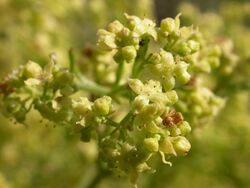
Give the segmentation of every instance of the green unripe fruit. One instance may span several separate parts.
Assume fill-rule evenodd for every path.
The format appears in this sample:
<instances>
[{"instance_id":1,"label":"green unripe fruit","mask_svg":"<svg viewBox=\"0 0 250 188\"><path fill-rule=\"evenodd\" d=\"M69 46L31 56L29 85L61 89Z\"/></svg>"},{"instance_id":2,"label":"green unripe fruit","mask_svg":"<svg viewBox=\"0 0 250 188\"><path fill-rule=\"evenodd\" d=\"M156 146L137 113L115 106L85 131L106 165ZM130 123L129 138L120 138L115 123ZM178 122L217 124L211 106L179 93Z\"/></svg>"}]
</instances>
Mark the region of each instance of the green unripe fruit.
<instances>
[{"instance_id":1,"label":"green unripe fruit","mask_svg":"<svg viewBox=\"0 0 250 188\"><path fill-rule=\"evenodd\" d=\"M180 136L178 137L175 139L174 138L173 145L174 149L178 156L183 156L187 155L187 154L191 148L191 144L190 143L185 137Z\"/></svg>"},{"instance_id":2,"label":"green unripe fruit","mask_svg":"<svg viewBox=\"0 0 250 188\"><path fill-rule=\"evenodd\" d=\"M42 73L43 72L41 66L38 64L32 61L30 61L25 65L24 69L24 73L23 71L25 77L30 78L38 78Z\"/></svg>"},{"instance_id":3,"label":"green unripe fruit","mask_svg":"<svg viewBox=\"0 0 250 188\"><path fill-rule=\"evenodd\" d=\"M103 115L101 116L108 115L111 111L111 101L112 101L111 97L107 96L106 96L96 99L93 105L93 108L94 112L98 114L99 115Z\"/></svg>"},{"instance_id":4,"label":"green unripe fruit","mask_svg":"<svg viewBox=\"0 0 250 188\"><path fill-rule=\"evenodd\" d=\"M178 125L178 127L181 131L181 135L185 136L186 135L191 132L191 127L187 121L182 121L184 122L180 122L182 123Z\"/></svg>"},{"instance_id":5,"label":"green unripe fruit","mask_svg":"<svg viewBox=\"0 0 250 188\"><path fill-rule=\"evenodd\" d=\"M145 138L144 140L144 144L147 149L151 152L157 152L159 148L159 146L158 139L156 138Z\"/></svg>"},{"instance_id":6,"label":"green unripe fruit","mask_svg":"<svg viewBox=\"0 0 250 188\"><path fill-rule=\"evenodd\" d=\"M163 19L160 24L160 27L162 31L168 33L168 34L173 32L174 31L176 27L175 20L171 18L165 18L167 19Z\"/></svg>"},{"instance_id":7,"label":"green unripe fruit","mask_svg":"<svg viewBox=\"0 0 250 188\"><path fill-rule=\"evenodd\" d=\"M127 47L123 47L122 50L122 55L123 57L128 63L133 62L137 55L137 52L134 46L125 46Z\"/></svg>"}]
</instances>

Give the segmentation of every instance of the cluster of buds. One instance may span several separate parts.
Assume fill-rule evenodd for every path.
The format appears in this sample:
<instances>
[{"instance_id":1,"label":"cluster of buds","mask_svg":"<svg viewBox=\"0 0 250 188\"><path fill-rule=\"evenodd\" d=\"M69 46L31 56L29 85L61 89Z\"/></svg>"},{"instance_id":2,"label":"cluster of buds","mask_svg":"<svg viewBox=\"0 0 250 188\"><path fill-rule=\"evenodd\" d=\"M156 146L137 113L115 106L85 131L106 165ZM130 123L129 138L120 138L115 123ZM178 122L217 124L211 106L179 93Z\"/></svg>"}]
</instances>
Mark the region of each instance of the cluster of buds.
<instances>
[{"instance_id":1,"label":"cluster of buds","mask_svg":"<svg viewBox=\"0 0 250 188\"><path fill-rule=\"evenodd\" d=\"M232 13L232 11L228 12L227 10L231 10L232 6L230 9L231 3L222 6L221 15L209 12L203 13L196 7L192 5L187 3L183 3L180 7L180 11L183 12L183 20L185 24L194 23L198 25L200 29L204 34L207 40L213 43L217 44L212 46L206 44L207 48L203 53L207 53L207 58L203 59L206 55L202 54L198 58L202 60L199 63L203 64L200 66L204 72L211 72L211 68L216 72L215 77L224 77L230 75L237 66L239 61L239 57L235 53L234 42L226 36L222 35L224 28L226 31L232 38L238 38L234 41L236 45L239 43L236 47L240 49L241 52L243 48L247 48L242 46L243 42L244 44L245 38L250 34L246 32L244 36L244 41L240 41L237 35L231 34L231 32L236 32L233 30L239 26L231 26L231 20L234 20L230 16ZM239 9L238 4L233 4L234 10L240 11L241 13L238 12L243 18L245 13L242 10L247 6L242 5L242 8ZM239 19L239 23L241 26L245 24L241 24ZM229 15L230 19L228 21L227 18ZM237 21L232 23L238 23Z\"/></svg>"},{"instance_id":2,"label":"cluster of buds","mask_svg":"<svg viewBox=\"0 0 250 188\"><path fill-rule=\"evenodd\" d=\"M225 99L222 98L214 94L211 90L204 86L196 80L197 81L193 81L192 85L191 85L184 87L178 91L177 91L179 95L179 100L176 105L176 108L183 113L183 114L193 126L200 126L203 124L205 124L216 116L217 116L221 109L224 107L225 103Z\"/></svg>"},{"instance_id":3,"label":"cluster of buds","mask_svg":"<svg viewBox=\"0 0 250 188\"><path fill-rule=\"evenodd\" d=\"M7 117L13 116L17 122L24 123L26 115L33 107L39 110L44 117L50 120L57 122L63 121L64 118L66 118L65 114L67 110L65 110L66 106L68 96L74 92L72 85L74 77L67 69L59 68L56 64L55 57L56 56L52 55L49 63L42 68L37 62L30 61L25 65L15 71L15 74L8 75L4 81L5 89L1 90L2 98L1 102L2 110Z\"/></svg>"}]
</instances>

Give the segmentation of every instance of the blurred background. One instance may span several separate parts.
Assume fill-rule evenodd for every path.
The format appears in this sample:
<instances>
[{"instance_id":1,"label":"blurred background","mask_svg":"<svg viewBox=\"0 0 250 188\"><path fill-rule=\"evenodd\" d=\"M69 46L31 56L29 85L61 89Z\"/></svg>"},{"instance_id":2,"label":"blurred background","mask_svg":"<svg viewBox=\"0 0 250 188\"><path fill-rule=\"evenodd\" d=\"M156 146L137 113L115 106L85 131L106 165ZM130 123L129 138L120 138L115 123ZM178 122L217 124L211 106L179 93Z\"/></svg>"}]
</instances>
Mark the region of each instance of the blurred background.
<instances>
[{"instance_id":1,"label":"blurred background","mask_svg":"<svg viewBox=\"0 0 250 188\"><path fill-rule=\"evenodd\" d=\"M196 128L191 136L192 150L187 157L176 159L173 163L173 167L166 166L156 160L154 165L158 173L148 175L146 174L141 177L138 185L142 188L163 188L168 187L175 188L179 187L186 188L211 187L219 188L250 187L250 180L249 176L250 168L250 98L249 85L241 83L250 83L250 2L242 0L153 0L47 0L40 1L27 0L0 0L0 81L14 68L31 60L44 64L48 61L48 54L56 51L59 61L63 64L68 63L68 51L71 47L80 55L85 47L95 45L97 28L105 27L107 23L115 19L124 20L123 13L135 14L141 17L148 17L158 21L168 16L174 16L181 11L182 24L199 26L209 40L230 38L233 47L233 51L240 58L237 66L229 77L236 87L222 86L216 93L227 98L226 107L215 120L208 125ZM45 122L39 121L39 115L34 112L27 119L29 127L14 123L0 116L0 188L69 188L83 188L88 186L97 173L96 165L97 149L93 142L87 144L79 141L78 135L71 134L67 128L61 127L54 127ZM126 179L108 175L96 187L104 188L115 187L127 188L131 186ZM219 80L224 78L215 77Z\"/></svg>"}]
</instances>

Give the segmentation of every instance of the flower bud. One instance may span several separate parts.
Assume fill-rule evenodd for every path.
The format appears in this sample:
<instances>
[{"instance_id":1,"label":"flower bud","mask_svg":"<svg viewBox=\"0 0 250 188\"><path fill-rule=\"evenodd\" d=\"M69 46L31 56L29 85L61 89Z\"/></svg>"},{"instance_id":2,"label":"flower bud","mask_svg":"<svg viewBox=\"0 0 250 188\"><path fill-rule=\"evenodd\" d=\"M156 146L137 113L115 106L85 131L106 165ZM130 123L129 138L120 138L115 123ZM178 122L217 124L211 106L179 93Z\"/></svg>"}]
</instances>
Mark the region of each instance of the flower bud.
<instances>
[{"instance_id":1,"label":"flower bud","mask_svg":"<svg viewBox=\"0 0 250 188\"><path fill-rule=\"evenodd\" d=\"M67 70L63 70L59 72L55 75L55 82L57 85L58 86L64 86L68 84L71 84L73 81L74 77L72 73Z\"/></svg>"},{"instance_id":2,"label":"flower bud","mask_svg":"<svg viewBox=\"0 0 250 188\"><path fill-rule=\"evenodd\" d=\"M169 34L173 32L174 31L176 27L175 22L175 20L171 18L166 18L162 20L160 24L160 27L162 31Z\"/></svg>"},{"instance_id":3,"label":"flower bud","mask_svg":"<svg viewBox=\"0 0 250 188\"><path fill-rule=\"evenodd\" d=\"M191 127L187 121L182 121L184 122L180 122L182 123L178 125L178 127L181 131L181 135L185 136L186 135L191 132Z\"/></svg>"},{"instance_id":4,"label":"flower bud","mask_svg":"<svg viewBox=\"0 0 250 188\"><path fill-rule=\"evenodd\" d=\"M74 112L80 115L85 116L87 112L89 112L91 109L91 102L85 97L80 97L80 99L76 101L73 101L73 106L72 104Z\"/></svg>"},{"instance_id":5,"label":"flower bud","mask_svg":"<svg viewBox=\"0 0 250 188\"><path fill-rule=\"evenodd\" d=\"M173 77L168 78L164 77L162 79L162 84L165 91L168 91L173 89L175 85L175 78Z\"/></svg>"},{"instance_id":6,"label":"flower bud","mask_svg":"<svg viewBox=\"0 0 250 188\"><path fill-rule=\"evenodd\" d=\"M170 129L171 135L172 136L177 136L181 135L181 130L179 128L175 127L174 127Z\"/></svg>"},{"instance_id":7,"label":"flower bud","mask_svg":"<svg viewBox=\"0 0 250 188\"><path fill-rule=\"evenodd\" d=\"M128 25L129 29L133 30L137 27L141 25L142 25L141 20L140 18L136 16L132 16L125 13L125 16L128 21Z\"/></svg>"},{"instance_id":8,"label":"flower bud","mask_svg":"<svg viewBox=\"0 0 250 188\"><path fill-rule=\"evenodd\" d=\"M187 155L187 154L191 148L191 144L190 143L185 137L180 136L178 137L175 139L174 138L173 145L174 149L176 152L178 156L183 156Z\"/></svg>"},{"instance_id":9,"label":"flower bud","mask_svg":"<svg viewBox=\"0 0 250 188\"><path fill-rule=\"evenodd\" d=\"M159 134L157 133L161 134L164 134L164 130L156 125L157 124L153 122L149 122L151 123L147 124L146 128L148 132L152 133L153 134Z\"/></svg>"},{"instance_id":10,"label":"flower bud","mask_svg":"<svg viewBox=\"0 0 250 188\"><path fill-rule=\"evenodd\" d=\"M99 98L94 101L93 108L94 112L98 114L99 115L103 116L104 115L108 115L111 111L111 101L112 101L111 97L107 96L102 96L104 97Z\"/></svg>"},{"instance_id":11,"label":"flower bud","mask_svg":"<svg viewBox=\"0 0 250 188\"><path fill-rule=\"evenodd\" d=\"M115 42L115 36L114 34L102 29L101 28L98 32L98 35L99 37L97 45L102 49L105 50L112 50L116 48L117 48L117 46Z\"/></svg>"},{"instance_id":12,"label":"flower bud","mask_svg":"<svg viewBox=\"0 0 250 188\"><path fill-rule=\"evenodd\" d=\"M161 62L169 65L174 65L174 58L172 54L172 53L164 51L166 50L161 49L160 53L161 57Z\"/></svg>"},{"instance_id":13,"label":"flower bud","mask_svg":"<svg viewBox=\"0 0 250 188\"><path fill-rule=\"evenodd\" d=\"M169 102L169 104L175 104L178 100L178 96L176 91L173 90L166 93L166 94L168 98Z\"/></svg>"},{"instance_id":14,"label":"flower bud","mask_svg":"<svg viewBox=\"0 0 250 188\"><path fill-rule=\"evenodd\" d=\"M179 75L178 79L181 83L185 84L186 83L190 80L191 76L188 72L184 72L183 74Z\"/></svg>"},{"instance_id":15,"label":"flower bud","mask_svg":"<svg viewBox=\"0 0 250 188\"><path fill-rule=\"evenodd\" d=\"M128 28L124 27L117 35L120 39L126 39L130 36L131 32Z\"/></svg>"},{"instance_id":16,"label":"flower bud","mask_svg":"<svg viewBox=\"0 0 250 188\"><path fill-rule=\"evenodd\" d=\"M189 65L183 61L181 61L177 63L175 67L175 71L176 79L177 79L182 83L186 83L190 80L191 76L187 71L187 69Z\"/></svg>"},{"instance_id":17,"label":"flower bud","mask_svg":"<svg viewBox=\"0 0 250 188\"><path fill-rule=\"evenodd\" d=\"M161 61L161 57L159 53L152 53L149 58L149 62L151 62L153 64L159 64Z\"/></svg>"},{"instance_id":18,"label":"flower bud","mask_svg":"<svg viewBox=\"0 0 250 188\"><path fill-rule=\"evenodd\" d=\"M125 47L124 47L120 50L122 50L122 55L123 57L128 63L133 62L137 55L137 52L134 46L127 46Z\"/></svg>"},{"instance_id":19,"label":"flower bud","mask_svg":"<svg viewBox=\"0 0 250 188\"><path fill-rule=\"evenodd\" d=\"M157 152L159 148L159 146L158 139L156 138L145 138L144 140L144 144L147 149L151 152Z\"/></svg>"},{"instance_id":20,"label":"flower bud","mask_svg":"<svg viewBox=\"0 0 250 188\"><path fill-rule=\"evenodd\" d=\"M70 86L68 85L66 86L60 90L62 95L67 96L71 95L72 93L73 95L74 90L75 89Z\"/></svg>"},{"instance_id":21,"label":"flower bud","mask_svg":"<svg viewBox=\"0 0 250 188\"><path fill-rule=\"evenodd\" d=\"M208 60L209 65L210 64L212 68L216 68L220 65L220 61L218 57L209 57Z\"/></svg>"},{"instance_id":22,"label":"flower bud","mask_svg":"<svg viewBox=\"0 0 250 188\"><path fill-rule=\"evenodd\" d=\"M36 63L32 61L30 61L25 65L24 70L24 76L28 78L38 78L42 73L42 69L39 64Z\"/></svg>"},{"instance_id":23,"label":"flower bud","mask_svg":"<svg viewBox=\"0 0 250 188\"><path fill-rule=\"evenodd\" d=\"M129 79L128 82L129 87L137 94L138 94L143 90L144 86L144 84L138 79Z\"/></svg>"},{"instance_id":24,"label":"flower bud","mask_svg":"<svg viewBox=\"0 0 250 188\"><path fill-rule=\"evenodd\" d=\"M201 115L202 114L204 110L203 109L200 105L192 105L191 109L190 109L193 113L197 115Z\"/></svg>"},{"instance_id":25,"label":"flower bud","mask_svg":"<svg viewBox=\"0 0 250 188\"><path fill-rule=\"evenodd\" d=\"M212 56L220 57L219 56L221 55L222 51L220 47L221 46L215 45L211 50L209 54Z\"/></svg>"},{"instance_id":26,"label":"flower bud","mask_svg":"<svg viewBox=\"0 0 250 188\"><path fill-rule=\"evenodd\" d=\"M171 155L169 154L176 155L176 153L172 143L169 137L165 138L164 140L160 141L159 146L159 150L166 154Z\"/></svg>"},{"instance_id":27,"label":"flower bud","mask_svg":"<svg viewBox=\"0 0 250 188\"><path fill-rule=\"evenodd\" d=\"M164 104L158 103L153 103L148 105L147 105L144 112L144 115L152 119L157 118L155 117L162 115L160 114L164 113L165 107L164 109L165 105Z\"/></svg>"},{"instance_id":28,"label":"flower bud","mask_svg":"<svg viewBox=\"0 0 250 188\"><path fill-rule=\"evenodd\" d=\"M124 27L120 22L116 20L116 21L111 22L108 26L108 30L111 32L116 34L120 32Z\"/></svg>"},{"instance_id":29,"label":"flower bud","mask_svg":"<svg viewBox=\"0 0 250 188\"><path fill-rule=\"evenodd\" d=\"M137 96L134 100L133 105L135 111L137 112L141 112L144 107L149 104L149 99L146 97L142 95Z\"/></svg>"},{"instance_id":30,"label":"flower bud","mask_svg":"<svg viewBox=\"0 0 250 188\"><path fill-rule=\"evenodd\" d=\"M182 42L178 44L176 48L176 52L183 56L190 54L192 50L190 48L188 44L189 43L183 42Z\"/></svg>"},{"instance_id":31,"label":"flower bud","mask_svg":"<svg viewBox=\"0 0 250 188\"><path fill-rule=\"evenodd\" d=\"M137 165L136 170L139 172L152 171L151 167L149 166L148 165L146 162L142 162L144 163L139 163L141 164Z\"/></svg>"},{"instance_id":32,"label":"flower bud","mask_svg":"<svg viewBox=\"0 0 250 188\"><path fill-rule=\"evenodd\" d=\"M191 51L191 53L193 53L197 52L200 48L200 44L197 42L193 40L189 40L187 44Z\"/></svg>"}]
</instances>

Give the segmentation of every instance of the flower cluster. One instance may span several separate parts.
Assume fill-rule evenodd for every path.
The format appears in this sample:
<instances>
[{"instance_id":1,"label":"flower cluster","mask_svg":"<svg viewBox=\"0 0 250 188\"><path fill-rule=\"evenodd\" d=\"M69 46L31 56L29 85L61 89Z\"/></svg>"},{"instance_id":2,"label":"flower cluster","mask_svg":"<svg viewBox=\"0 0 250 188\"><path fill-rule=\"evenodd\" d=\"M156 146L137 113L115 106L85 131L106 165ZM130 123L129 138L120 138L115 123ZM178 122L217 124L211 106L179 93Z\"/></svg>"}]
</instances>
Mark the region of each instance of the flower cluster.
<instances>
[{"instance_id":1,"label":"flower cluster","mask_svg":"<svg viewBox=\"0 0 250 188\"><path fill-rule=\"evenodd\" d=\"M115 21L109 24L107 30L103 29L98 31L98 50L89 61L93 60L93 69L97 74L92 76L96 82L87 79L80 71L79 67L75 66L74 59L71 51L69 68L63 68L58 65L54 54L47 65L41 66L34 62L30 61L2 83L1 88L1 104L3 113L9 117L13 117L19 122L24 123L26 114L32 109L38 110L42 117L56 124L71 126L76 132L81 134L81 140L86 142L92 139L96 140L99 147L100 160L104 161L106 165L110 169L129 175L132 182L136 183L139 173L146 171L155 172L150 166L149 161L153 155L160 154L163 162L171 165L169 159L173 156L186 156L192 146L187 138L193 123L199 124L203 118L213 118L221 108L222 100L202 84L192 84L192 81L201 75L211 71L220 65L220 48L206 41L200 32L192 27L181 27L179 15L174 19L168 18L162 20L159 28L152 20L125 14L126 24Z\"/></svg>"}]
</instances>

